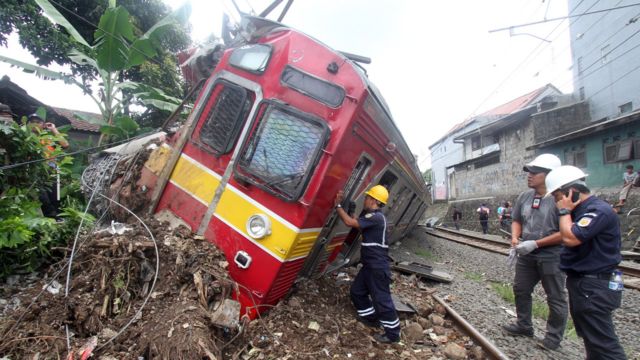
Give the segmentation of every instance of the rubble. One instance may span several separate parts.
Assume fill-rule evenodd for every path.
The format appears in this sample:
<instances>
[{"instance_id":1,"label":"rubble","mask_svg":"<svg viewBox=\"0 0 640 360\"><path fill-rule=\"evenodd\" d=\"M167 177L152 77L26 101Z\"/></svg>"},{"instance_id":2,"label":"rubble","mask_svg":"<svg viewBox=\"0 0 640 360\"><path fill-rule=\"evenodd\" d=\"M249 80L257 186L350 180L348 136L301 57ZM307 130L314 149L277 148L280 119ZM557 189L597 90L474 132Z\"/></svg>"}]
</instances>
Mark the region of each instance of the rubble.
<instances>
[{"instance_id":1,"label":"rubble","mask_svg":"<svg viewBox=\"0 0 640 360\"><path fill-rule=\"evenodd\" d=\"M438 313L444 309L430 297L435 290L418 277L394 273L393 294L415 309L417 313L400 313L403 333L400 344L382 345L375 342L372 335L383 330L369 328L355 320L355 313L349 299L350 279L355 278L358 268L345 268L338 274L296 283L288 297L248 324L222 310L234 309L231 297L235 285L226 272L227 262L223 254L209 242L198 240L184 227L171 228L167 222L145 220L158 242L154 244L142 226L127 224L128 231L103 231L84 238L73 263L73 275L68 298L64 297L64 276L59 277L60 291L56 294L41 289L51 287L44 279L25 287L18 282L3 287L0 293L0 312L5 314L0 321L0 355L13 359L32 358L68 358L66 329L69 328L71 348L78 359L82 351L92 351L95 358L182 359L205 358L214 359L311 359L324 358L347 359L398 358L403 359L460 358L460 353L473 359L480 353L468 337L456 330L444 314ZM159 250L159 271L154 287L155 271L155 245ZM46 275L47 279L63 265L58 263ZM140 316L135 316L146 300ZM39 298L27 309L39 292Z\"/></svg>"}]
</instances>

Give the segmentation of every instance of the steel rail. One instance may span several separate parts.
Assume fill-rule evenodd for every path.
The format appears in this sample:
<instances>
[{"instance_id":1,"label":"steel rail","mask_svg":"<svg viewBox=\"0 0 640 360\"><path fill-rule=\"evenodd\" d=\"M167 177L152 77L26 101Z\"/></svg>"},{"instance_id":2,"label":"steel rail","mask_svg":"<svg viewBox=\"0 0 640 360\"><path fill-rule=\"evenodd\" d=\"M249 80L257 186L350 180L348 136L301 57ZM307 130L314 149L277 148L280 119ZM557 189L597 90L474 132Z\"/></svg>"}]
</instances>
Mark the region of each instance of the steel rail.
<instances>
[{"instance_id":1,"label":"steel rail","mask_svg":"<svg viewBox=\"0 0 640 360\"><path fill-rule=\"evenodd\" d=\"M459 314L441 298L433 293L432 297L445 308L447 312L455 322L459 325L489 354L492 359L510 359L499 349L488 339L477 330Z\"/></svg>"},{"instance_id":2,"label":"steel rail","mask_svg":"<svg viewBox=\"0 0 640 360\"><path fill-rule=\"evenodd\" d=\"M449 229L443 228L434 228L426 231L433 236L471 246L480 249L500 254L507 255L510 247L510 243L498 241L494 239L486 238L481 235L469 234L463 233ZM627 261L623 261L617 266L627 277L625 280L625 287L631 289L640 290L640 265Z\"/></svg>"}]
</instances>

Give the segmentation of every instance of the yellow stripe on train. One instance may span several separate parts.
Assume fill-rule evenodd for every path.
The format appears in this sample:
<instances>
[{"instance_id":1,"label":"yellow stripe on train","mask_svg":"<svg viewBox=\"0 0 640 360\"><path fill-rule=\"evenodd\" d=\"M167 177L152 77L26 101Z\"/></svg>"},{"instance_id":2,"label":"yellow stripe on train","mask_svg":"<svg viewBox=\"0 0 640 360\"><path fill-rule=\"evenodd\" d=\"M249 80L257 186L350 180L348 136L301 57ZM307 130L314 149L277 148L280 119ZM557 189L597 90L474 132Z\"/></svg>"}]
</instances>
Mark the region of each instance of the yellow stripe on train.
<instances>
[{"instance_id":1,"label":"yellow stripe on train","mask_svg":"<svg viewBox=\"0 0 640 360\"><path fill-rule=\"evenodd\" d=\"M281 261L294 260L308 255L319 234L320 229L299 229L290 224L268 209L245 195L231 185L227 185L216 208L215 216L234 228L251 241ZM220 183L221 176L191 158L182 153L169 180L188 194L207 206L213 198L215 190ZM272 226L271 235L259 240L251 238L246 231L246 222L253 214L263 214L270 218Z\"/></svg>"}]
</instances>

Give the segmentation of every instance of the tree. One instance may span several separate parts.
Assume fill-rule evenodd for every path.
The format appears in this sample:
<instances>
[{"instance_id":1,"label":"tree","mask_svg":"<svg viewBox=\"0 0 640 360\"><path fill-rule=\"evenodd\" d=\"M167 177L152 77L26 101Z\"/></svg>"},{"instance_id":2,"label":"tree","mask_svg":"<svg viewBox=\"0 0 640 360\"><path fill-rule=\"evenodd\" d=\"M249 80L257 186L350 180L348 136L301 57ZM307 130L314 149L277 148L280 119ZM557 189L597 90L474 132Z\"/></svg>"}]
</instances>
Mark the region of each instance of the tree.
<instances>
[{"instance_id":1,"label":"tree","mask_svg":"<svg viewBox=\"0 0 640 360\"><path fill-rule=\"evenodd\" d=\"M426 169L422 174L423 179L425 182L426 183L431 184L432 182L432 169Z\"/></svg>"},{"instance_id":2,"label":"tree","mask_svg":"<svg viewBox=\"0 0 640 360\"><path fill-rule=\"evenodd\" d=\"M30 52L37 60L37 64L45 67L54 62L61 65L70 65L73 75L79 78L89 92L89 81L98 76L94 68L73 62L67 54L77 45L77 40L70 36L68 29L58 24L53 24L45 17L39 5L34 0L3 0L2 11L0 11L0 45L6 46L8 36L14 31L18 32L20 44ZM120 81L128 80L139 81L153 73L154 81L151 85L160 89L174 97L183 97L183 88L176 62L171 54L187 48L190 44L189 29L183 23L168 29L159 39L159 55L152 61L146 61L144 66L130 68L122 71ZM94 43L94 35L101 17L109 7L108 0L56 0L51 3L52 7L62 14L81 37L89 43ZM139 36L146 32L161 19L169 15L172 10L161 0L120 0L118 4L127 9L131 17L134 35Z\"/></svg>"},{"instance_id":3,"label":"tree","mask_svg":"<svg viewBox=\"0 0 640 360\"><path fill-rule=\"evenodd\" d=\"M115 1L111 0L109 6L101 17L94 35L95 42L91 46L73 25L47 0L35 0L46 15L67 31L74 42L74 46L68 55L69 59L79 65L91 67L101 79L99 97L88 91L85 85L76 80L72 75L53 72L45 68L27 64L0 55L0 60L19 66L45 77L64 80L83 87L99 107L107 126L114 124L128 124L132 123L124 111L127 99L125 92L142 94L138 97L144 104L166 109L177 106L178 99L167 95L161 90L134 82L121 81L123 72L135 68L159 54L163 36L178 23L187 21L191 8L186 4L155 24L145 33L137 37L134 34L134 28L128 12L124 7L115 5Z\"/></svg>"}]
</instances>

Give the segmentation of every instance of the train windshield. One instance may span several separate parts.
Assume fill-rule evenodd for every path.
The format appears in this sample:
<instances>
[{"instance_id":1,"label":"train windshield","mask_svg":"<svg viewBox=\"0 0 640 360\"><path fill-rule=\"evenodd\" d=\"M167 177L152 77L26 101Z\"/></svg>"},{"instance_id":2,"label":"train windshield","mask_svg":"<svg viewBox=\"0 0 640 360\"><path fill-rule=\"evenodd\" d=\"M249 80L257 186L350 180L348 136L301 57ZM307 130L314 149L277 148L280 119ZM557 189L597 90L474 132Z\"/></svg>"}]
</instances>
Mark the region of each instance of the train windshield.
<instances>
[{"instance_id":1,"label":"train windshield","mask_svg":"<svg viewBox=\"0 0 640 360\"><path fill-rule=\"evenodd\" d=\"M253 134L241 155L239 163L240 168L251 175L248 180L289 200L295 200L302 194L309 175L318 159L328 131L325 124L288 108L274 104L270 104L265 111L256 130Z\"/></svg>"}]
</instances>

